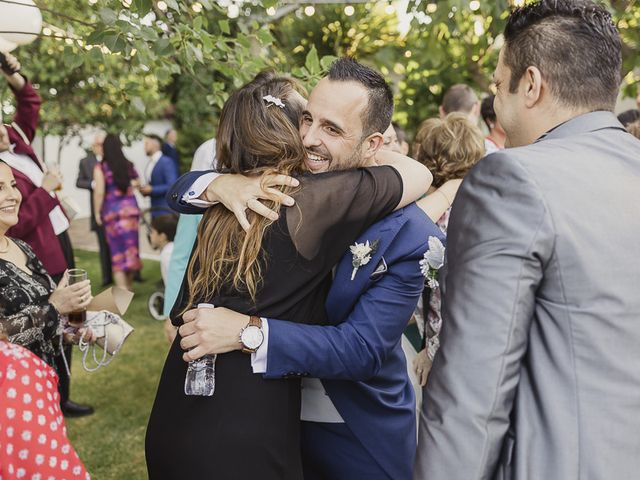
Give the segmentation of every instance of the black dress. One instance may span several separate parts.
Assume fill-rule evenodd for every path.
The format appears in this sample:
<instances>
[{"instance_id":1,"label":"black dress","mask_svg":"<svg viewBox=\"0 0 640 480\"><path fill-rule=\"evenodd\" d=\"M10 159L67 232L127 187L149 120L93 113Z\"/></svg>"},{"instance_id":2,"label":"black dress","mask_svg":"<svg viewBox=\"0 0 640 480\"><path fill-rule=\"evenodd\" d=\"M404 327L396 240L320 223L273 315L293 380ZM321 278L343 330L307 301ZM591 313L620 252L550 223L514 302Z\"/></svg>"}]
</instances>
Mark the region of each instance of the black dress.
<instances>
[{"instance_id":1,"label":"black dress","mask_svg":"<svg viewBox=\"0 0 640 480\"><path fill-rule=\"evenodd\" d=\"M299 433L300 381L296 379L266 380L259 374L252 373L250 356L237 351L217 356L215 394L210 397L185 396L184 382L187 365L183 360L179 334L168 353L146 434L146 457L150 479L195 480L226 479L302 480ZM263 283L254 305L248 295L227 286L213 298L197 300L244 313L310 324L326 324L326 314L324 305L331 281L331 270L362 231L394 210L402 196L402 182L397 172L392 167L375 167L365 169L301 176L301 190L294 194L296 207L282 209L279 220L268 229L264 236ZM188 297L184 282L173 312L181 311ZM174 324L179 325L182 319L174 317Z\"/></svg>"},{"instance_id":2,"label":"black dress","mask_svg":"<svg viewBox=\"0 0 640 480\"><path fill-rule=\"evenodd\" d=\"M7 335L10 342L20 345L30 350L52 367L56 368L55 358L60 352L59 314L48 300L55 288L55 284L36 255L26 243L21 240L13 239L14 243L20 247L27 257L26 265L31 271L31 275L11 262L0 258L0 326Z\"/></svg>"}]
</instances>

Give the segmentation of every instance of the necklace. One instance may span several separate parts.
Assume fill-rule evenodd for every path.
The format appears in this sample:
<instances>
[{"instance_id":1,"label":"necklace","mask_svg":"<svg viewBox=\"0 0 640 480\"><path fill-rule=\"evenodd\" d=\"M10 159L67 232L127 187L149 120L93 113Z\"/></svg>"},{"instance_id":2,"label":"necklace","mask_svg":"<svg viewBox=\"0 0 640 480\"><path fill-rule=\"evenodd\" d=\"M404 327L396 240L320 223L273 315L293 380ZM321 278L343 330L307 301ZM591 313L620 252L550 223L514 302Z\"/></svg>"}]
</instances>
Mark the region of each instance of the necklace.
<instances>
[{"instance_id":1,"label":"necklace","mask_svg":"<svg viewBox=\"0 0 640 480\"><path fill-rule=\"evenodd\" d=\"M0 254L4 254L8 252L10 247L10 243L7 237L3 237L6 243L6 247L2 249L0 249Z\"/></svg>"}]
</instances>

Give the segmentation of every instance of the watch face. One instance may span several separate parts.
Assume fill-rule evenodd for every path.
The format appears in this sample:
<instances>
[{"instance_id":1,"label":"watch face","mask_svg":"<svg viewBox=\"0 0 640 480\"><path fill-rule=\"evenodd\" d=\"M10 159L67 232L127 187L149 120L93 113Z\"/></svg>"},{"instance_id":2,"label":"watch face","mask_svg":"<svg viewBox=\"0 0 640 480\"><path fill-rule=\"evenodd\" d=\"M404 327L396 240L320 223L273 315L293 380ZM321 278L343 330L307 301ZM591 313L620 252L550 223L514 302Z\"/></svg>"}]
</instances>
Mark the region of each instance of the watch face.
<instances>
[{"instance_id":1,"label":"watch face","mask_svg":"<svg viewBox=\"0 0 640 480\"><path fill-rule=\"evenodd\" d=\"M242 343L244 344L245 348L249 349L254 350L260 347L263 342L264 335L261 329L256 326L252 325L245 328L242 333L241 338Z\"/></svg>"}]
</instances>

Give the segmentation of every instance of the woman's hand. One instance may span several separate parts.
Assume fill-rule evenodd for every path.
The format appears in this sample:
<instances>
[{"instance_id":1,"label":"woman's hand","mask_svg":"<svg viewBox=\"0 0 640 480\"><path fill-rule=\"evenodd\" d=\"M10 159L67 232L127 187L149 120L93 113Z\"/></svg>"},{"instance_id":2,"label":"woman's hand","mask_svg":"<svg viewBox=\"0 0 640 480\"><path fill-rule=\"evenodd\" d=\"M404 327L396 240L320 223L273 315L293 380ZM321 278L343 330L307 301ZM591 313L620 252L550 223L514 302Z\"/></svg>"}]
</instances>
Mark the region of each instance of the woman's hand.
<instances>
[{"instance_id":1,"label":"woman's hand","mask_svg":"<svg viewBox=\"0 0 640 480\"><path fill-rule=\"evenodd\" d=\"M205 200L212 202L220 202L229 210L233 212L244 230L249 230L250 224L246 216L246 210L249 209L275 222L278 218L278 213L271 210L259 200L268 200L279 201L282 205L291 206L295 203L293 198L281 192L275 187L282 186L299 186L299 181L295 178L284 175L255 176L251 177L239 174L223 174L214 179L209 185L203 196Z\"/></svg>"},{"instance_id":2,"label":"woman's hand","mask_svg":"<svg viewBox=\"0 0 640 480\"><path fill-rule=\"evenodd\" d=\"M428 376L432 366L432 361L428 357L426 348L419 352L413 361L413 365L414 371L418 379L419 384L423 387L427 384Z\"/></svg>"},{"instance_id":3,"label":"woman's hand","mask_svg":"<svg viewBox=\"0 0 640 480\"><path fill-rule=\"evenodd\" d=\"M60 314L66 314L85 310L93 298L91 294L91 288L90 281L86 280L72 285L68 285L68 276L66 272L56 288L49 298L49 301Z\"/></svg>"},{"instance_id":4,"label":"woman's hand","mask_svg":"<svg viewBox=\"0 0 640 480\"><path fill-rule=\"evenodd\" d=\"M242 349L242 345L239 340L241 331L249 322L249 317L225 308L200 308L187 311L183 316L184 325L180 327L178 331L181 337L180 345L183 350L188 350L183 356L184 360L188 362L209 354L220 354Z\"/></svg>"},{"instance_id":5,"label":"woman's hand","mask_svg":"<svg viewBox=\"0 0 640 480\"><path fill-rule=\"evenodd\" d=\"M95 215L95 221L98 226L102 226L103 225L103 221L100 214L98 213L99 214Z\"/></svg>"},{"instance_id":6,"label":"woman's hand","mask_svg":"<svg viewBox=\"0 0 640 480\"><path fill-rule=\"evenodd\" d=\"M93 344L96 342L97 338L93 330L89 327L81 327L76 330L75 333L64 333L64 341L67 343L77 345L81 339L86 343Z\"/></svg>"}]
</instances>

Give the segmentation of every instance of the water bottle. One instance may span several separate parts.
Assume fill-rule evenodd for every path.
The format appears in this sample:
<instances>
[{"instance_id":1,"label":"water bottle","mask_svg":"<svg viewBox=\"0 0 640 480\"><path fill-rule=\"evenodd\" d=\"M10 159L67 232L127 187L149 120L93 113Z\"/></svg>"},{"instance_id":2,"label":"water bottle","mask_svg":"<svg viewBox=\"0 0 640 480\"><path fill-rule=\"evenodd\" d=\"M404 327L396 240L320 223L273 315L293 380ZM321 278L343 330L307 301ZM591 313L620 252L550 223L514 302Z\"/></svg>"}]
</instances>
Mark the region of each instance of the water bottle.
<instances>
[{"instance_id":1,"label":"water bottle","mask_svg":"<svg viewBox=\"0 0 640 480\"><path fill-rule=\"evenodd\" d=\"M205 355L199 359L189 362L185 378L184 391L186 395L195 396L213 396L215 389L215 367L216 355ZM213 304L202 303L197 306L199 308L214 308Z\"/></svg>"}]
</instances>

